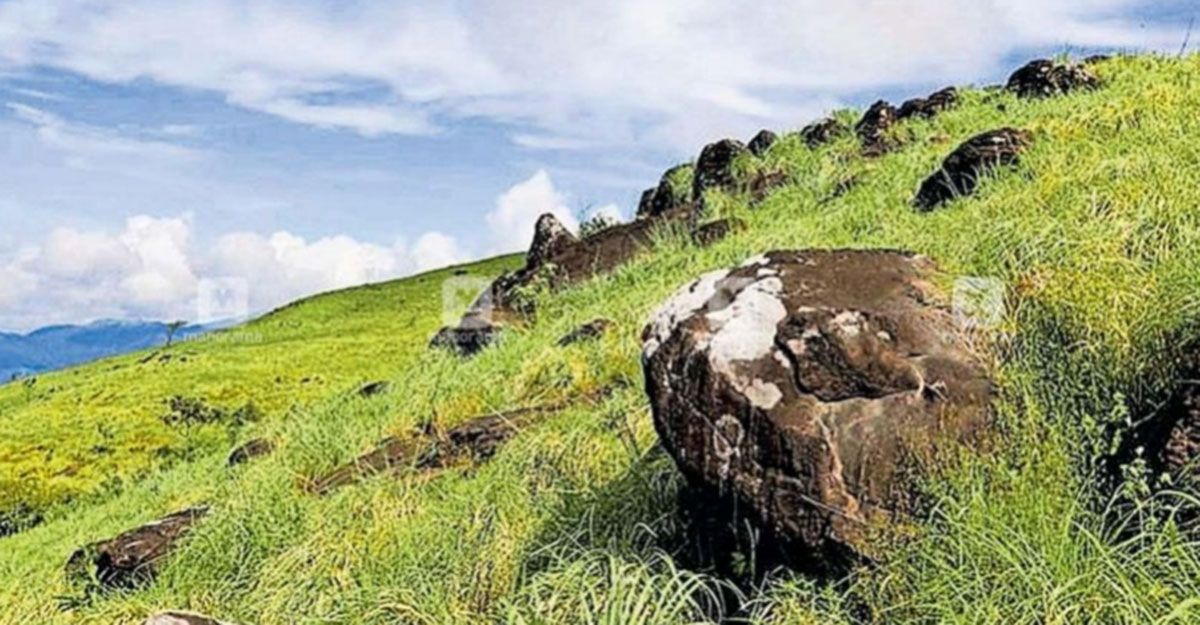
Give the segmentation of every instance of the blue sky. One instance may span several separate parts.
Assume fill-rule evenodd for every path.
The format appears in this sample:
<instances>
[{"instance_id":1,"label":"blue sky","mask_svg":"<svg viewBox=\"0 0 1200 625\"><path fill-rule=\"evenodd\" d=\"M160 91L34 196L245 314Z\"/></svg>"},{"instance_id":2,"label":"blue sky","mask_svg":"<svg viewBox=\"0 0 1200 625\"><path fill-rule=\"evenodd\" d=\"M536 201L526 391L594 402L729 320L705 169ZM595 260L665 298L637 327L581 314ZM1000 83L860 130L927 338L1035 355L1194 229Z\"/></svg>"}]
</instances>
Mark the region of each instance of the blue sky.
<instances>
[{"instance_id":1,"label":"blue sky","mask_svg":"<svg viewBox=\"0 0 1200 625\"><path fill-rule=\"evenodd\" d=\"M396 276L525 246L537 214L556 211L568 222L593 210L630 215L638 196L668 165L694 157L705 142L724 136L747 138L759 128L796 129L832 108L861 105L881 96L897 100L947 84L1000 82L1017 64L1035 55L1115 49L1177 51L1183 43L1195 3L1116 0L873 0L734 3L699 0L352 1L296 0L0 0L0 331L103 318L195 318L197 284L210 277L244 279L255 311L313 292Z\"/></svg>"}]
</instances>

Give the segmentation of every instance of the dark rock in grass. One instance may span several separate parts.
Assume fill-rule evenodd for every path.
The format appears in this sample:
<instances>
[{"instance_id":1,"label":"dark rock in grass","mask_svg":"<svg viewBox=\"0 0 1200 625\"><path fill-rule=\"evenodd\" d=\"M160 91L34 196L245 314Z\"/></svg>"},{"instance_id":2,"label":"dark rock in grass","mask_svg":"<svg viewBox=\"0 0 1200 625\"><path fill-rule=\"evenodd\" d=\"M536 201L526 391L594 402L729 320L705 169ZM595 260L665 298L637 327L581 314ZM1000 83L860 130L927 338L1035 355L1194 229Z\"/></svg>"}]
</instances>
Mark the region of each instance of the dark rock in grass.
<instances>
[{"instance_id":1,"label":"dark rock in grass","mask_svg":"<svg viewBox=\"0 0 1200 625\"><path fill-rule=\"evenodd\" d=\"M1085 66L1090 66L1107 62L1112 59L1112 56L1107 54L1095 54L1087 57L1082 60L1081 64Z\"/></svg>"},{"instance_id":2,"label":"dark rock in grass","mask_svg":"<svg viewBox=\"0 0 1200 625\"><path fill-rule=\"evenodd\" d=\"M931 118L942 112L950 109L957 105L959 98L956 87L949 87L932 94L926 98L914 98L903 103L897 113L897 117L901 120L916 117Z\"/></svg>"},{"instance_id":3,"label":"dark rock in grass","mask_svg":"<svg viewBox=\"0 0 1200 625\"><path fill-rule=\"evenodd\" d=\"M637 219L663 216L677 208L686 204L691 200L691 188L689 187L685 190L677 190L673 181L681 170L688 168L689 164L680 164L666 171L661 178L657 187L645 191L640 201L636 215Z\"/></svg>"},{"instance_id":4,"label":"dark rock in grass","mask_svg":"<svg viewBox=\"0 0 1200 625\"><path fill-rule=\"evenodd\" d=\"M375 381L365 385L359 389L358 394L362 397L372 397L386 392L390 388L390 384L385 381Z\"/></svg>"},{"instance_id":5,"label":"dark rock in grass","mask_svg":"<svg viewBox=\"0 0 1200 625\"><path fill-rule=\"evenodd\" d=\"M953 151L944 161L940 169L922 183L914 202L918 209L928 211L952 199L973 193L981 176L992 168L1017 164L1019 156L1030 144L1032 136L1026 131L1010 128L1002 128L973 137Z\"/></svg>"},{"instance_id":6,"label":"dark rock in grass","mask_svg":"<svg viewBox=\"0 0 1200 625\"><path fill-rule=\"evenodd\" d=\"M43 515L24 502L13 505L5 510L0 510L0 538L16 534L40 525L44 520Z\"/></svg>"},{"instance_id":7,"label":"dark rock in grass","mask_svg":"<svg viewBox=\"0 0 1200 625\"><path fill-rule=\"evenodd\" d=\"M888 130L895 125L898 119L898 114L895 108L885 100L879 100L870 107L856 125L854 129L861 142L864 156L880 156L894 147L887 135Z\"/></svg>"},{"instance_id":8,"label":"dark rock in grass","mask_svg":"<svg viewBox=\"0 0 1200 625\"><path fill-rule=\"evenodd\" d=\"M748 150L757 157L762 157L778 139L778 135L770 130L763 129L753 137L747 145Z\"/></svg>"},{"instance_id":9,"label":"dark rock in grass","mask_svg":"<svg viewBox=\"0 0 1200 625\"><path fill-rule=\"evenodd\" d=\"M1139 426L1124 440L1114 459L1110 459L1115 474L1119 472L1120 465L1127 464L1140 457L1146 461L1149 470L1156 476L1166 475L1170 478L1171 488L1191 490L1200 485L1200 348L1192 347L1184 356L1176 386L1164 405L1155 404L1150 414L1135 419ZM1188 517L1195 517L1194 511Z\"/></svg>"},{"instance_id":10,"label":"dark rock in grass","mask_svg":"<svg viewBox=\"0 0 1200 625\"><path fill-rule=\"evenodd\" d=\"M526 267L536 267L544 265L554 256L578 244L578 239L551 213L541 215L535 225L535 232L533 240L526 256Z\"/></svg>"},{"instance_id":11,"label":"dark rock in grass","mask_svg":"<svg viewBox=\"0 0 1200 625\"><path fill-rule=\"evenodd\" d=\"M267 455L271 453L275 450L275 445L271 440L262 438L255 438L234 449L229 455L227 459L227 466L237 466L248 462L253 459Z\"/></svg>"},{"instance_id":12,"label":"dark rock in grass","mask_svg":"<svg viewBox=\"0 0 1200 625\"><path fill-rule=\"evenodd\" d=\"M144 621L142 625L232 625L234 624L221 621L203 615L187 612L170 611L168 612L162 612L151 616Z\"/></svg>"},{"instance_id":13,"label":"dark rock in grass","mask_svg":"<svg viewBox=\"0 0 1200 625\"><path fill-rule=\"evenodd\" d=\"M615 324L611 320L600 318L591 321L582 325L561 338L558 342L559 347L565 347L579 342L593 340L602 336L610 330Z\"/></svg>"},{"instance_id":14,"label":"dark rock in grass","mask_svg":"<svg viewBox=\"0 0 1200 625\"><path fill-rule=\"evenodd\" d=\"M844 124L833 118L827 118L808 125L801 130L801 134L807 146L814 149L820 146L830 142L850 131Z\"/></svg>"},{"instance_id":15,"label":"dark rock in grass","mask_svg":"<svg viewBox=\"0 0 1200 625\"><path fill-rule=\"evenodd\" d=\"M483 316L467 316L456 326L449 326L441 328L430 341L430 347L449 350L460 356L468 357L477 354L495 341L500 331L499 327Z\"/></svg>"},{"instance_id":16,"label":"dark rock in grass","mask_svg":"<svg viewBox=\"0 0 1200 625\"><path fill-rule=\"evenodd\" d=\"M776 189L786 185L789 181L789 177L784 172L778 171L769 171L756 174L750 181L747 189L750 195L750 205L753 207L759 204Z\"/></svg>"},{"instance_id":17,"label":"dark rock in grass","mask_svg":"<svg viewBox=\"0 0 1200 625\"><path fill-rule=\"evenodd\" d=\"M114 538L90 544L74 552L68 560L66 571L70 579L96 585L102 590L127 589L138 587L153 580L164 560L196 523L208 513L208 507L194 507L170 515L159 520L121 534Z\"/></svg>"},{"instance_id":18,"label":"dark rock in grass","mask_svg":"<svg viewBox=\"0 0 1200 625\"><path fill-rule=\"evenodd\" d=\"M1005 87L1022 98L1040 98L1063 94L1082 88L1095 88L1099 86L1099 79L1086 66L1064 64L1044 59L1031 62L1014 72Z\"/></svg>"},{"instance_id":19,"label":"dark rock in grass","mask_svg":"<svg viewBox=\"0 0 1200 625\"><path fill-rule=\"evenodd\" d=\"M706 247L715 243L723 239L733 232L745 228L744 223L737 219L721 219L701 225L692 232L693 241L700 247Z\"/></svg>"},{"instance_id":20,"label":"dark rock in grass","mask_svg":"<svg viewBox=\"0 0 1200 625\"><path fill-rule=\"evenodd\" d=\"M988 421L991 384L985 372L932 286L935 267L926 259L899 251L774 251L731 270L708 273L676 293L657 310L643 334L643 365L655 426L664 445L692 485L707 493L713 505L729 496L795 566L832 572L862 557L878 557L881 537L914 508L919 468L947 446L976 440Z\"/></svg>"},{"instance_id":21,"label":"dark rock in grass","mask_svg":"<svg viewBox=\"0 0 1200 625\"><path fill-rule=\"evenodd\" d=\"M739 141L731 139L724 139L705 146L696 163L694 172L692 197L697 200L701 199L705 191L709 189L731 189L738 184L733 167L736 160L739 156L748 152L747 148Z\"/></svg>"},{"instance_id":22,"label":"dark rock in grass","mask_svg":"<svg viewBox=\"0 0 1200 625\"><path fill-rule=\"evenodd\" d=\"M461 424L443 432L432 426L414 437L394 437L384 440L373 450L355 460L309 482L305 488L312 494L325 494L339 488L382 473L410 468L420 471L430 471L449 467L462 462L482 462L492 457L502 445L532 423L537 416L562 410L577 402L593 401L611 394L611 388L603 388L571 399L471 418Z\"/></svg>"}]
</instances>

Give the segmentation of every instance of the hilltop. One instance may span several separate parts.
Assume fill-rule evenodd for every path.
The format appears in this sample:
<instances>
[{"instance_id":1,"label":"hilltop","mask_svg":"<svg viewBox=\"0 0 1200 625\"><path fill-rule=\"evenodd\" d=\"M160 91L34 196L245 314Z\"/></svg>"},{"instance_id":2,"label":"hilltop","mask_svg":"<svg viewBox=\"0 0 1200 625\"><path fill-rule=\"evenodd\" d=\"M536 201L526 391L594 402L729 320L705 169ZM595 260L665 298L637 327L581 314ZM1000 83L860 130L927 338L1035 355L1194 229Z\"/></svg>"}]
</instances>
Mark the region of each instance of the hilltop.
<instances>
[{"instance_id":1,"label":"hilltop","mask_svg":"<svg viewBox=\"0 0 1200 625\"><path fill-rule=\"evenodd\" d=\"M961 86L950 104L935 94L904 116L892 106L834 113L827 125L781 130L751 150L718 141L694 163L671 169L647 196L642 222L576 240L547 231L528 258L510 257L313 298L205 340L109 359L0 388L0 502L9 535L0 539L0 623L136 623L158 610L190 609L236 623L686 623L734 617L760 623L1080 623L1193 622L1200 618L1200 555L1188 520L1197 490L1183 478L1164 487L1150 457L1123 456L1136 429L1177 393L1200 328L1200 115L1200 56L1090 59L1095 81L1061 94ZM766 567L744 548L710 560L695 538L706 530L687 514L688 486L655 427L643 364L643 329L661 303L705 272L746 269L771 250L898 250L939 267L934 287L951 292L959 279L986 280L1004 292L979 362L994 387L986 437L950 454L920 482L914 511L884 555L833 576ZM206 511L146 582L106 592L63 573L76 548L199 505ZM503 275L489 292L512 313L497 328L461 325L444 342L470 356L428 346L444 320L445 281ZM646 248L596 270L554 274L589 241L638 240ZM955 170L946 159L965 143L995 158L986 171ZM270 440L273 452L230 466L229 451L251 439ZM444 433L431 453L412 457L412 444ZM573 343L562 339L596 319L607 320ZM719 171L702 166L716 151L730 156ZM686 219L646 220L691 205Z\"/></svg>"}]
</instances>

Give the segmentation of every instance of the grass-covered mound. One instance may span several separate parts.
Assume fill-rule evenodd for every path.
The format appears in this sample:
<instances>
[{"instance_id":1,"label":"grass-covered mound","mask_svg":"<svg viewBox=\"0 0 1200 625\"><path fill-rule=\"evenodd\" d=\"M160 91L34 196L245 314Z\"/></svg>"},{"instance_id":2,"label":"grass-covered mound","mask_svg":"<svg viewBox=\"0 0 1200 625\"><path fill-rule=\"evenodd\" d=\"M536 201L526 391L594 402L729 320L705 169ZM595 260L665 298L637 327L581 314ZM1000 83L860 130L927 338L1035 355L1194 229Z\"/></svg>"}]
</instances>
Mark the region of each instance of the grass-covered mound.
<instances>
[{"instance_id":1,"label":"grass-covered mound","mask_svg":"<svg viewBox=\"0 0 1200 625\"><path fill-rule=\"evenodd\" d=\"M170 462L97 466L86 497L54 509L39 526L0 540L0 622L135 622L156 609L189 608L241 623L668 623L712 620L740 592L740 616L763 623L1159 623L1200 621L1200 548L1161 511L1167 496L1149 500L1146 481L1134 479L1113 497L1098 468L1131 418L1159 402L1175 377L1171 363L1200 321L1200 56L1176 59L1141 56L1096 64L1102 89L1027 101L1001 91L963 89L961 105L929 120L907 120L891 133L903 146L871 159L849 135L815 151L797 134L786 134L761 158L743 158L741 173L784 170L790 181L752 209L747 195L709 192L711 217L737 217L746 226L706 249L665 228L655 251L607 276L538 298L535 316L470 361L421 347L441 321L440 295L416 287L403 309L378 289L327 295L319 306L265 319L287 337L268 362L229 342L212 342L196 360L210 373L163 383L134 368L141 354L43 378L36 389L0 389L0 425L15 424L21 450L57 447L102 424L128 439L178 436L155 425L161 397L182 393L231 408L252 400L272 416L251 427L279 442L278 452L237 469L224 468L226 446L209 442ZM1006 313L994 336L997 424L986 453L967 452L927 486L927 510L886 561L828 585L779 572L758 587L739 589L678 564L677 472L657 446L641 384L638 335L649 311L677 287L704 270L732 265L771 248L900 248L929 255L950 275L998 278L1006 288ZM571 399L608 386L617 389L603 401L577 403L530 424L486 463L367 480L321 497L308 494L302 483L358 456L386 436L460 424L474 415ZM122 594L86 596L63 580L62 564L76 547L198 502L213 506L151 586ZM971 195L924 214L911 205L918 186L958 143L999 126L1026 129L1033 139L1018 168L996 171ZM557 348L558 337L598 316L618 324L598 341ZM295 402L295 378L311 375L298 354L322 363L327 389ZM250 373L256 390L278 376L294 384L273 403L247 390L223 396ZM354 385L380 376L392 382L387 394L360 398ZM117 488L91 488L114 469L140 477ZM84 415L75 404L107 396L109 411ZM34 417L38 405L56 406L52 420ZM96 463L85 444L74 447L80 462ZM381 348L377 343L392 334L405 348ZM23 458L6 447L0 463ZM343 325L351 310L362 324Z\"/></svg>"}]
</instances>

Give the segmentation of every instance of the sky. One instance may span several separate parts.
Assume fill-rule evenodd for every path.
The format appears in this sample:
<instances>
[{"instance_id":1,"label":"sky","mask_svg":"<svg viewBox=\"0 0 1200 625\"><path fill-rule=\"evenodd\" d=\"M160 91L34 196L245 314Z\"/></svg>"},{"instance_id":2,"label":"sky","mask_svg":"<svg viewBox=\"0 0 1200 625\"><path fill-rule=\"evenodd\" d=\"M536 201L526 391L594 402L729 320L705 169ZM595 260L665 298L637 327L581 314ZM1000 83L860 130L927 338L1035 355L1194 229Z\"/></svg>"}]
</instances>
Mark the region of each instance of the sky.
<instances>
[{"instance_id":1,"label":"sky","mask_svg":"<svg viewBox=\"0 0 1200 625\"><path fill-rule=\"evenodd\" d=\"M250 310L260 312L312 293L395 277L527 247L537 215L553 211L570 227L596 214L631 216L640 193L671 165L694 158L705 143L726 136L748 139L759 129L794 130L834 109L923 94L945 85L1000 83L1016 67L1035 56L1117 50L1177 53L1185 45L1196 6L1192 0L783 0L772 2L673 0L0 0L0 332L103 319L197 319L206 283L239 280Z\"/></svg>"}]
</instances>

